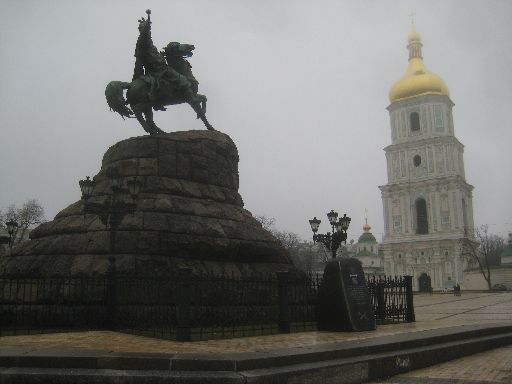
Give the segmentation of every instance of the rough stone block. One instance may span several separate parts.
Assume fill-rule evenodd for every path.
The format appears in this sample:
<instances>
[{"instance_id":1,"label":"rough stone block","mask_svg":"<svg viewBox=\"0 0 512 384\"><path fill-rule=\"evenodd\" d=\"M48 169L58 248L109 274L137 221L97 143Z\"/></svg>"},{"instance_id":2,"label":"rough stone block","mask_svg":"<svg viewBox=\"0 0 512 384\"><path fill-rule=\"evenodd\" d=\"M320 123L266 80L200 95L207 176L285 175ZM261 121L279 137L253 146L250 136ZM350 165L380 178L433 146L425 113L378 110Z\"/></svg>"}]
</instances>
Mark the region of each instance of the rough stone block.
<instances>
[{"instance_id":1,"label":"rough stone block","mask_svg":"<svg viewBox=\"0 0 512 384\"><path fill-rule=\"evenodd\" d=\"M176 149L177 153L182 154L187 154L187 156L192 155L201 155L203 154L202 149L201 142L189 141L179 141L178 140Z\"/></svg>"},{"instance_id":2,"label":"rough stone block","mask_svg":"<svg viewBox=\"0 0 512 384\"><path fill-rule=\"evenodd\" d=\"M118 172L120 177L127 176L134 176L138 174L138 159L132 158L130 159L126 159L120 160L111 164L113 168L117 169Z\"/></svg>"},{"instance_id":3,"label":"rough stone block","mask_svg":"<svg viewBox=\"0 0 512 384\"><path fill-rule=\"evenodd\" d=\"M138 166L138 175L144 176L149 175L153 175L158 174L158 162L156 158L141 158L137 161L139 161Z\"/></svg>"},{"instance_id":4,"label":"rough stone block","mask_svg":"<svg viewBox=\"0 0 512 384\"><path fill-rule=\"evenodd\" d=\"M152 231L140 231L138 238L138 242L137 253L146 254L156 254L160 253L160 232Z\"/></svg>"},{"instance_id":5,"label":"rough stone block","mask_svg":"<svg viewBox=\"0 0 512 384\"><path fill-rule=\"evenodd\" d=\"M179 178L186 179L190 179L191 175L190 156L189 156L185 154L179 153L176 158L177 162L177 177Z\"/></svg>"},{"instance_id":6,"label":"rough stone block","mask_svg":"<svg viewBox=\"0 0 512 384\"><path fill-rule=\"evenodd\" d=\"M93 256L92 257L92 268L90 272L91 273L105 274L107 272L109 265L110 264L108 259L110 255L95 255Z\"/></svg>"},{"instance_id":7,"label":"rough stone block","mask_svg":"<svg viewBox=\"0 0 512 384\"><path fill-rule=\"evenodd\" d=\"M115 231L114 243L113 247L115 253L136 253L138 245L138 237L139 231Z\"/></svg>"},{"instance_id":8,"label":"rough stone block","mask_svg":"<svg viewBox=\"0 0 512 384\"><path fill-rule=\"evenodd\" d=\"M207 183L209 178L209 174L207 170L203 169L193 169L191 173L191 178L194 182L203 183Z\"/></svg>"},{"instance_id":9,"label":"rough stone block","mask_svg":"<svg viewBox=\"0 0 512 384\"><path fill-rule=\"evenodd\" d=\"M71 265L70 270L70 274L88 273L91 269L93 260L91 256L92 255L84 254L80 254L82 255L78 255L74 256Z\"/></svg>"},{"instance_id":10,"label":"rough stone block","mask_svg":"<svg viewBox=\"0 0 512 384\"><path fill-rule=\"evenodd\" d=\"M226 197L224 193L223 189L215 185L210 184L208 187L209 195L208 193L208 198L210 198L216 201L222 202L226 202Z\"/></svg>"},{"instance_id":11,"label":"rough stone block","mask_svg":"<svg viewBox=\"0 0 512 384\"><path fill-rule=\"evenodd\" d=\"M209 159L209 161L215 160L217 157L217 144L212 141L206 140L202 142L202 151L201 151L203 155L204 156Z\"/></svg>"},{"instance_id":12,"label":"rough stone block","mask_svg":"<svg viewBox=\"0 0 512 384\"><path fill-rule=\"evenodd\" d=\"M136 230L142 228L142 227L144 216L143 212L137 211L136 212L128 213L123 216L120 223L119 224L118 228L123 231Z\"/></svg>"},{"instance_id":13,"label":"rough stone block","mask_svg":"<svg viewBox=\"0 0 512 384\"><path fill-rule=\"evenodd\" d=\"M167 197L161 197L156 199L154 203L154 209L157 211L165 212L167 211L171 211L173 207L170 198L166 196Z\"/></svg>"},{"instance_id":14,"label":"rough stone block","mask_svg":"<svg viewBox=\"0 0 512 384\"><path fill-rule=\"evenodd\" d=\"M54 239L47 249L47 254L68 254L73 255L82 252L87 249L87 245L89 241L89 237L87 233L81 233L77 234L64 234L52 237Z\"/></svg>"},{"instance_id":15,"label":"rough stone block","mask_svg":"<svg viewBox=\"0 0 512 384\"><path fill-rule=\"evenodd\" d=\"M115 161L137 157L152 157L156 155L158 139L147 136L143 136L125 140L117 143L108 149L103 158L102 165L104 166Z\"/></svg>"},{"instance_id":16,"label":"rough stone block","mask_svg":"<svg viewBox=\"0 0 512 384\"><path fill-rule=\"evenodd\" d=\"M166 231L168 230L167 215L166 213L154 212L145 212L144 215L142 228L146 230L155 230Z\"/></svg>"},{"instance_id":17,"label":"rough stone block","mask_svg":"<svg viewBox=\"0 0 512 384\"><path fill-rule=\"evenodd\" d=\"M92 254L104 254L109 252L110 248L110 242L109 233L106 231L100 231L96 232L91 232L90 237L87 248L85 253Z\"/></svg>"},{"instance_id":18,"label":"rough stone block","mask_svg":"<svg viewBox=\"0 0 512 384\"><path fill-rule=\"evenodd\" d=\"M178 173L177 169L178 165L177 155L174 153L170 154L161 154L158 159L158 172L159 176L177 177Z\"/></svg>"},{"instance_id":19,"label":"rough stone block","mask_svg":"<svg viewBox=\"0 0 512 384\"><path fill-rule=\"evenodd\" d=\"M182 196L172 196L171 198L171 202L173 206L174 207L173 212L187 215L193 215L194 213L194 209L192 205L190 203L190 199Z\"/></svg>"},{"instance_id":20,"label":"rough stone block","mask_svg":"<svg viewBox=\"0 0 512 384\"><path fill-rule=\"evenodd\" d=\"M182 192L184 196L188 196L196 198L201 198L203 197L201 191L201 189L198 184L192 181L185 180L181 180Z\"/></svg>"},{"instance_id":21,"label":"rough stone block","mask_svg":"<svg viewBox=\"0 0 512 384\"><path fill-rule=\"evenodd\" d=\"M175 156L177 149L176 141L174 140L161 139L158 143L158 156L172 155Z\"/></svg>"},{"instance_id":22,"label":"rough stone block","mask_svg":"<svg viewBox=\"0 0 512 384\"><path fill-rule=\"evenodd\" d=\"M137 211L141 212L142 213L146 211L154 211L155 201L153 198L139 198L137 202Z\"/></svg>"},{"instance_id":23,"label":"rough stone block","mask_svg":"<svg viewBox=\"0 0 512 384\"><path fill-rule=\"evenodd\" d=\"M161 179L161 188L158 192L166 193L170 195L180 195L184 194L182 185L180 181L176 179L164 177L162 178Z\"/></svg>"}]
</instances>

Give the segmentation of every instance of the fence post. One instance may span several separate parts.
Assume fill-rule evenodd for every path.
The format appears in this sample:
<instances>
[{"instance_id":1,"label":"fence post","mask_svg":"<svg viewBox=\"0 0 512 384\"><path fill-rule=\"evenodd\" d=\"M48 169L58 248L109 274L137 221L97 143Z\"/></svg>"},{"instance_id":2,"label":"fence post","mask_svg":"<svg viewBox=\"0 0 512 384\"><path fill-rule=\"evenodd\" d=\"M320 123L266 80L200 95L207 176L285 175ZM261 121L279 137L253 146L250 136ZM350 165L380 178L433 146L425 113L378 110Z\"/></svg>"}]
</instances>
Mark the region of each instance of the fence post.
<instances>
[{"instance_id":1,"label":"fence post","mask_svg":"<svg viewBox=\"0 0 512 384\"><path fill-rule=\"evenodd\" d=\"M413 299L413 297L412 276L408 275L404 276L406 291L406 302L407 306L406 321L409 322L415 322L415 317Z\"/></svg>"},{"instance_id":2,"label":"fence post","mask_svg":"<svg viewBox=\"0 0 512 384\"><path fill-rule=\"evenodd\" d=\"M183 268L179 268L176 293L177 301L177 320L176 341L191 341L191 284L190 282L192 269L184 267Z\"/></svg>"},{"instance_id":3,"label":"fence post","mask_svg":"<svg viewBox=\"0 0 512 384\"><path fill-rule=\"evenodd\" d=\"M278 292L279 312L278 329L280 333L290 333L290 313L288 295L288 283L289 271L277 271L278 287Z\"/></svg>"},{"instance_id":4,"label":"fence post","mask_svg":"<svg viewBox=\"0 0 512 384\"><path fill-rule=\"evenodd\" d=\"M383 282L380 278L376 283L375 290L376 288L377 308L377 315L379 320L384 321L386 318L386 310L385 289L385 281Z\"/></svg>"},{"instance_id":5,"label":"fence post","mask_svg":"<svg viewBox=\"0 0 512 384\"><path fill-rule=\"evenodd\" d=\"M116 298L117 298L116 291L116 261L115 257L111 256L108 258L109 263L106 275L106 315L105 324L108 330L114 330L116 325L116 305L117 307Z\"/></svg>"}]
</instances>

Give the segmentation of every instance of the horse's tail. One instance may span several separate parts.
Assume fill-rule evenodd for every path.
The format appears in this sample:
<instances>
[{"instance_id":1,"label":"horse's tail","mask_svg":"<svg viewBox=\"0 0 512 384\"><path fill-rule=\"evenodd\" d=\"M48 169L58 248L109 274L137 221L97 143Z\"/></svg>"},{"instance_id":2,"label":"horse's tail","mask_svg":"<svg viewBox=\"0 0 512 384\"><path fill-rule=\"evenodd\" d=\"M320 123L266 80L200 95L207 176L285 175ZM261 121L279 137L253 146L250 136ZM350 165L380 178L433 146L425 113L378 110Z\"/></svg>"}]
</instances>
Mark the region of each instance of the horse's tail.
<instances>
[{"instance_id":1,"label":"horse's tail","mask_svg":"<svg viewBox=\"0 0 512 384\"><path fill-rule=\"evenodd\" d=\"M130 83L118 81L111 81L107 86L105 90L105 95L110 109L120 114L122 118L126 117L130 117L133 113L131 109L127 107L127 102L124 97L123 90L128 89L130 85Z\"/></svg>"}]
</instances>

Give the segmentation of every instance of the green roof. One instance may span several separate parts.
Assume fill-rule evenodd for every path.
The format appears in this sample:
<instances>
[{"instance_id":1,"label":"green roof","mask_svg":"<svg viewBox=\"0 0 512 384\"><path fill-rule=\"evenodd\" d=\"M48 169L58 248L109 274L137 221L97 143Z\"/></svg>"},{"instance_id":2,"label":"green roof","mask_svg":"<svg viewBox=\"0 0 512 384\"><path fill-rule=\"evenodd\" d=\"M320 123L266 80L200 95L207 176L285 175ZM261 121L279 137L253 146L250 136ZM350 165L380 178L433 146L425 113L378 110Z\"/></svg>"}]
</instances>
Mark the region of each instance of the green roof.
<instances>
[{"instance_id":1,"label":"green roof","mask_svg":"<svg viewBox=\"0 0 512 384\"><path fill-rule=\"evenodd\" d=\"M359 243L364 243L362 242L369 243L375 243L377 242L375 237L369 232L365 232L359 237L358 242Z\"/></svg>"},{"instance_id":2,"label":"green roof","mask_svg":"<svg viewBox=\"0 0 512 384\"><path fill-rule=\"evenodd\" d=\"M512 256L512 241L509 241L508 245L505 247L504 248L500 254L500 257L507 257Z\"/></svg>"}]
</instances>

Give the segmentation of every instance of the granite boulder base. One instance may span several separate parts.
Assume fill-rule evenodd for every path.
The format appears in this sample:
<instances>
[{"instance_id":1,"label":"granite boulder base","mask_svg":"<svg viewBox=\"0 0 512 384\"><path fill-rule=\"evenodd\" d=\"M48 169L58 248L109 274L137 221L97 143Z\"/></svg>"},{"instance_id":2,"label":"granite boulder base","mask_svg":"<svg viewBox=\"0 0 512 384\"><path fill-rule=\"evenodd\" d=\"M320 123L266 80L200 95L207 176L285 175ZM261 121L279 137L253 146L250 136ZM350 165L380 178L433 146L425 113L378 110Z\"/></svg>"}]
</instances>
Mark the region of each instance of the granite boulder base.
<instances>
[{"instance_id":1,"label":"granite boulder base","mask_svg":"<svg viewBox=\"0 0 512 384\"><path fill-rule=\"evenodd\" d=\"M124 184L135 176L142 184L141 190L134 202L134 212L121 215L115 228L107 226L98 213L88 213L83 200L78 201L57 214L54 220L43 224L32 231L31 240L14 249L13 256L3 261L0 270L9 273L27 273L34 272L49 275L106 273L109 255L115 256L118 271L135 271L145 273L174 271L179 267L190 267L197 272L238 275L269 274L281 270L295 270L284 248L243 206L243 201L238 192L238 151L230 137L217 131L186 131L167 134L136 137L119 142L108 149L103 158L101 169L94 179L96 184L89 202L96 205L109 202L112 198L111 177L113 170L118 173Z\"/></svg>"}]
</instances>

